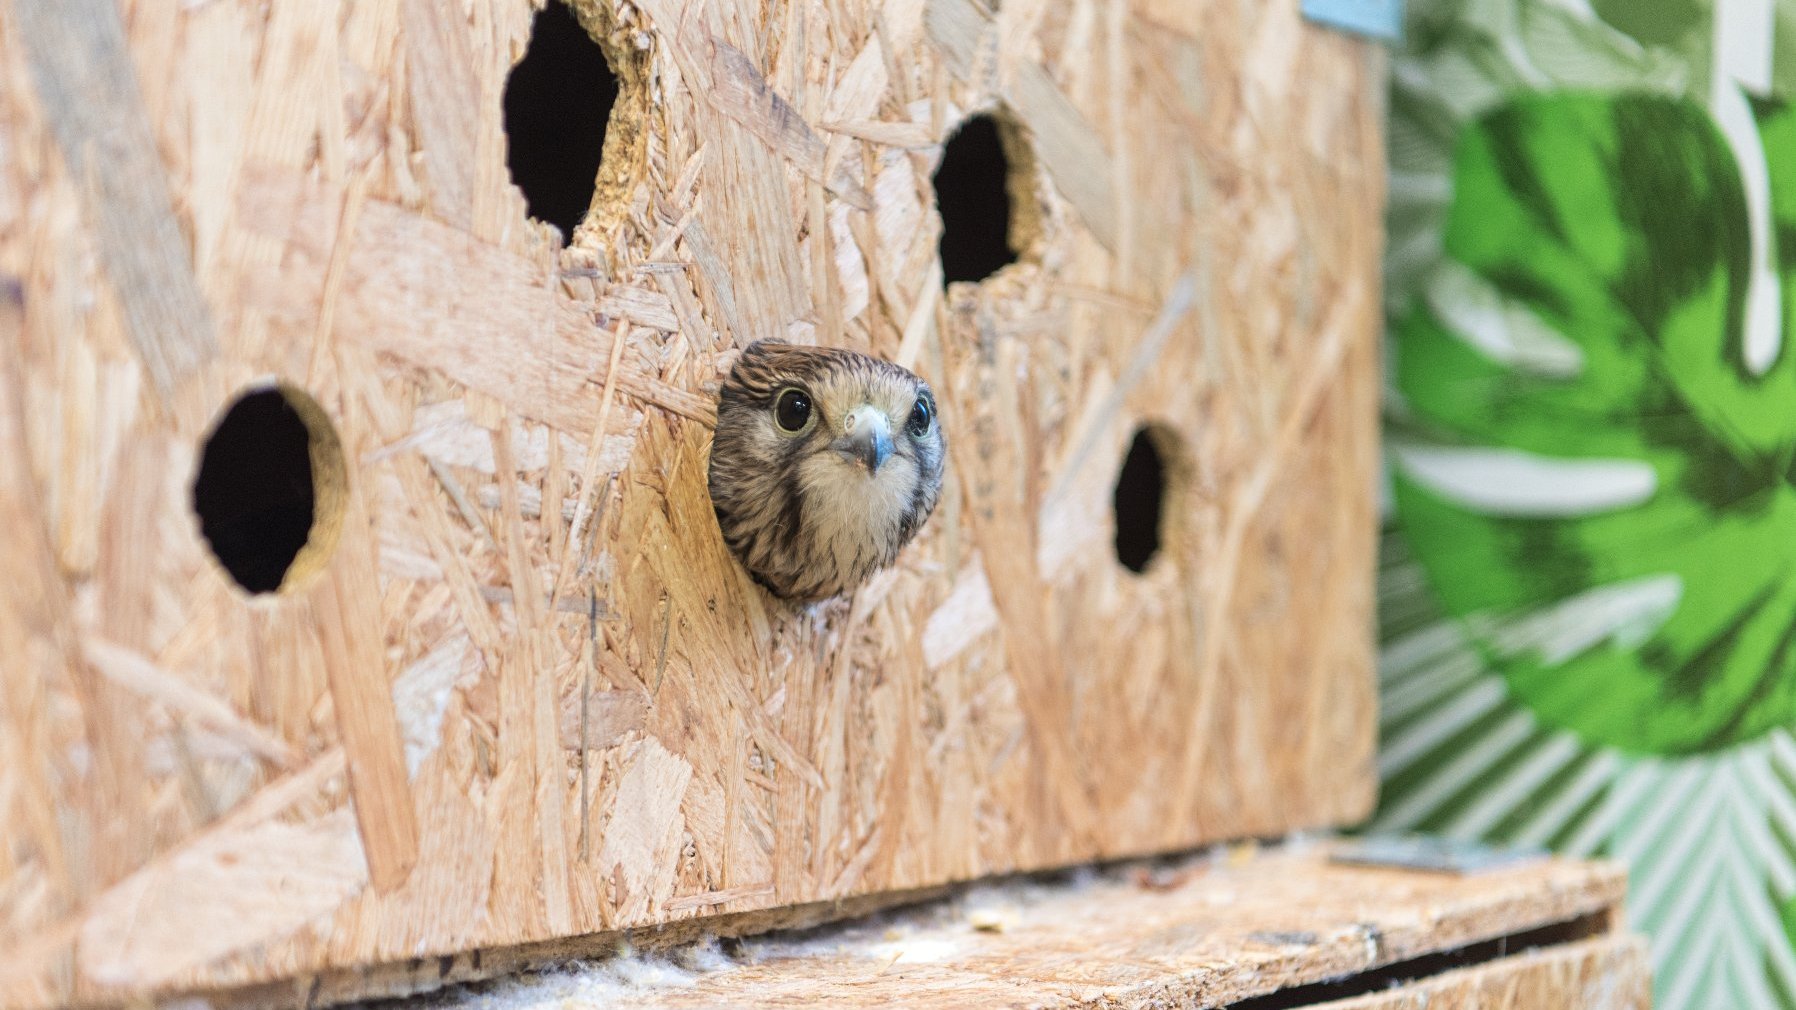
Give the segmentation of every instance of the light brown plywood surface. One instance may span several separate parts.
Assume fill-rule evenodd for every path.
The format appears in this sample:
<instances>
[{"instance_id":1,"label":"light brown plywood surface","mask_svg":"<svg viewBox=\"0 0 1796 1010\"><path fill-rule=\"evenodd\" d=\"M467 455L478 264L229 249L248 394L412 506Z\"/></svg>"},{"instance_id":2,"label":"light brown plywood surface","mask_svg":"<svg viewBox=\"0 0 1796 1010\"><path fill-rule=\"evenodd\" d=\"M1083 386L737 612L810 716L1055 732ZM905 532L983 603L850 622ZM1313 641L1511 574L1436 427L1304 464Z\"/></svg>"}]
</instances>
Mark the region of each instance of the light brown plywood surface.
<instances>
[{"instance_id":1,"label":"light brown plywood surface","mask_svg":"<svg viewBox=\"0 0 1796 1010\"><path fill-rule=\"evenodd\" d=\"M1611 936L1511 955L1502 959L1419 980L1391 991L1316 1005L1319 1010L1649 1010L1652 1004L1651 973L1645 939L1637 936Z\"/></svg>"},{"instance_id":2,"label":"light brown plywood surface","mask_svg":"<svg viewBox=\"0 0 1796 1010\"><path fill-rule=\"evenodd\" d=\"M683 0L577 4L623 82L591 215L565 249L509 182L501 95L531 32L530 2L0 0L0 726L0 1005L31 1007L223 988L719 915L747 913L1358 819L1374 791L1371 642L1383 62L1375 46L1304 23L1293 0L1272 3L914 0L801 4ZM847 600L795 613L756 589L721 544L704 487L715 388L740 346L764 336L851 346L914 366L937 390L952 455L943 505L898 565ZM190 488L210 426L241 391L278 380L308 394L337 440L314 464L342 476L281 592L251 597L226 575L199 534ZM981 108L1015 126L1020 261L981 284L941 285L930 179L946 136ZM1132 432L1153 423L1169 469L1163 551L1139 576L1116 563L1110 495Z\"/></svg>"},{"instance_id":3,"label":"light brown plywood surface","mask_svg":"<svg viewBox=\"0 0 1796 1010\"><path fill-rule=\"evenodd\" d=\"M1107 1008L1322 1007L1341 1010L1647 1010L1650 985L1642 939L1617 932L1624 879L1616 865L1551 860L1468 875L1332 865L1321 847L1297 846L1253 855L1195 859L1154 867L1122 867L1090 877L979 886L954 897L857 921L726 945L596 960L544 973L445 991L395 1005L406 1010L546 1010L550 1008L626 1006L648 1010L698 1010L715 1007Z\"/></svg>"}]
</instances>

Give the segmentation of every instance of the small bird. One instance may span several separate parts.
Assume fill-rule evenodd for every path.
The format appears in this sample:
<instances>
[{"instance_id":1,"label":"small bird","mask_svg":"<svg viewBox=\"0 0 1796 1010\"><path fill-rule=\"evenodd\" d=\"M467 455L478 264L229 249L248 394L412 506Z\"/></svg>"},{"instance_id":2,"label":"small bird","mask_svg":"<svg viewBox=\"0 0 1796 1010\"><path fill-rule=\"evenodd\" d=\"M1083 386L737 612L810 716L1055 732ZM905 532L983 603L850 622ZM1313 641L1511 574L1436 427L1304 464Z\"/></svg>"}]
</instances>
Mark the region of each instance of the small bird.
<instances>
[{"instance_id":1,"label":"small bird","mask_svg":"<svg viewBox=\"0 0 1796 1010\"><path fill-rule=\"evenodd\" d=\"M900 366L847 350L802 346L764 339L745 348L720 391L718 415L709 468L709 491L724 539L756 581L776 596L795 602L813 602L849 592L892 561L934 511L945 467L946 446L933 393L922 379Z\"/></svg>"}]
</instances>

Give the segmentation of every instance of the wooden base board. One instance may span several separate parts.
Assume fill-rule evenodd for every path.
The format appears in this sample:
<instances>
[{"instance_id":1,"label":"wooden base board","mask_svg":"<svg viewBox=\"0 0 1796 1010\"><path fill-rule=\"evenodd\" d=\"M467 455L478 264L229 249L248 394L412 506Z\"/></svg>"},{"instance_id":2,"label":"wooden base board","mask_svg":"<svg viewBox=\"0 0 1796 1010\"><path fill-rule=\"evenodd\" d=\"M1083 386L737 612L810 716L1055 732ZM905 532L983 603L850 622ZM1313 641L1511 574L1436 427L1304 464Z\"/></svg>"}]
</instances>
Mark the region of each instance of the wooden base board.
<instances>
[{"instance_id":1,"label":"wooden base board","mask_svg":"<svg viewBox=\"0 0 1796 1010\"><path fill-rule=\"evenodd\" d=\"M1527 952L1405 984L1396 989L1321 1005L1333 1010L1642 1010L1650 1006L1650 978L1644 941L1637 936L1605 936Z\"/></svg>"},{"instance_id":2,"label":"wooden base board","mask_svg":"<svg viewBox=\"0 0 1796 1010\"><path fill-rule=\"evenodd\" d=\"M1625 877L1615 865L1544 859L1467 874L1345 866L1332 861L1328 844L1255 850L974 887L939 900L842 924L739 941L621 954L563 969L448 990L406 1002L404 1010L546 1010L551 1007L623 1005L670 1010L720 1006L803 1007L1229 1007L1238 1010L1325 1006L1338 1010L1647 1008L1651 998L1644 944L1619 930Z\"/></svg>"}]
</instances>

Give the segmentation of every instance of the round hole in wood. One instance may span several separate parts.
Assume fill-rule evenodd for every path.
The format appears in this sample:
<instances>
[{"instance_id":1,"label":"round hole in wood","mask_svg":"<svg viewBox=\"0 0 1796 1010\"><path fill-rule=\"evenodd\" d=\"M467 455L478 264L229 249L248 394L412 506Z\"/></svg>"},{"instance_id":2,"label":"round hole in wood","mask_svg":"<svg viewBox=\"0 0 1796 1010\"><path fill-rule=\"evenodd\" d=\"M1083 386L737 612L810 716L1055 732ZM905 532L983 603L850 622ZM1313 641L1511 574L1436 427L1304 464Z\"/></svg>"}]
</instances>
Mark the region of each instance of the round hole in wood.
<instances>
[{"instance_id":1,"label":"round hole in wood","mask_svg":"<svg viewBox=\"0 0 1796 1010\"><path fill-rule=\"evenodd\" d=\"M999 119L991 114L980 114L967 119L945 144L942 160L932 179L942 228L939 249L945 283L982 281L1019 258L1011 235L1014 213L1010 187L1013 171Z\"/></svg>"},{"instance_id":2,"label":"round hole in wood","mask_svg":"<svg viewBox=\"0 0 1796 1010\"><path fill-rule=\"evenodd\" d=\"M244 391L224 411L205 440L192 489L192 501L202 535L220 564L243 589L253 594L291 588L324 567L339 538L348 482L341 444L323 409L304 391L283 384Z\"/></svg>"},{"instance_id":3,"label":"round hole in wood","mask_svg":"<svg viewBox=\"0 0 1796 1010\"><path fill-rule=\"evenodd\" d=\"M523 58L508 76L503 98L508 167L513 181L525 195L529 215L558 228L566 242L592 206L604 152L607 130L620 85L602 50L565 3L552 0L533 17L531 38Z\"/></svg>"},{"instance_id":4,"label":"round hole in wood","mask_svg":"<svg viewBox=\"0 0 1796 1010\"><path fill-rule=\"evenodd\" d=\"M1148 424L1137 429L1125 456L1114 491L1115 550L1119 563L1135 573L1145 572L1163 548L1171 463L1166 455L1177 442L1169 430Z\"/></svg>"}]
</instances>

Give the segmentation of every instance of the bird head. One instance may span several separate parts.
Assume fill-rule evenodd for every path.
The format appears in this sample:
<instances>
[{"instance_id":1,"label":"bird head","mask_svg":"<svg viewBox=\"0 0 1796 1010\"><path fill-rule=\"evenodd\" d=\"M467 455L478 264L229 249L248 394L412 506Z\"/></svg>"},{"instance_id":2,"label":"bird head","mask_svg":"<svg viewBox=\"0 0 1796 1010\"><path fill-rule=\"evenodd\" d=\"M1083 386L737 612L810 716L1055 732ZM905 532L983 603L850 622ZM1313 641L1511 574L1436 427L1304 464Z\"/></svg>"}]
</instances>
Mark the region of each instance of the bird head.
<instances>
[{"instance_id":1,"label":"bird head","mask_svg":"<svg viewBox=\"0 0 1796 1010\"><path fill-rule=\"evenodd\" d=\"M850 351L761 341L744 350L722 388L709 472L710 491L722 533L750 573L778 597L812 601L846 592L894 559L935 507L945 463L945 443L930 386L905 368Z\"/></svg>"}]
</instances>

